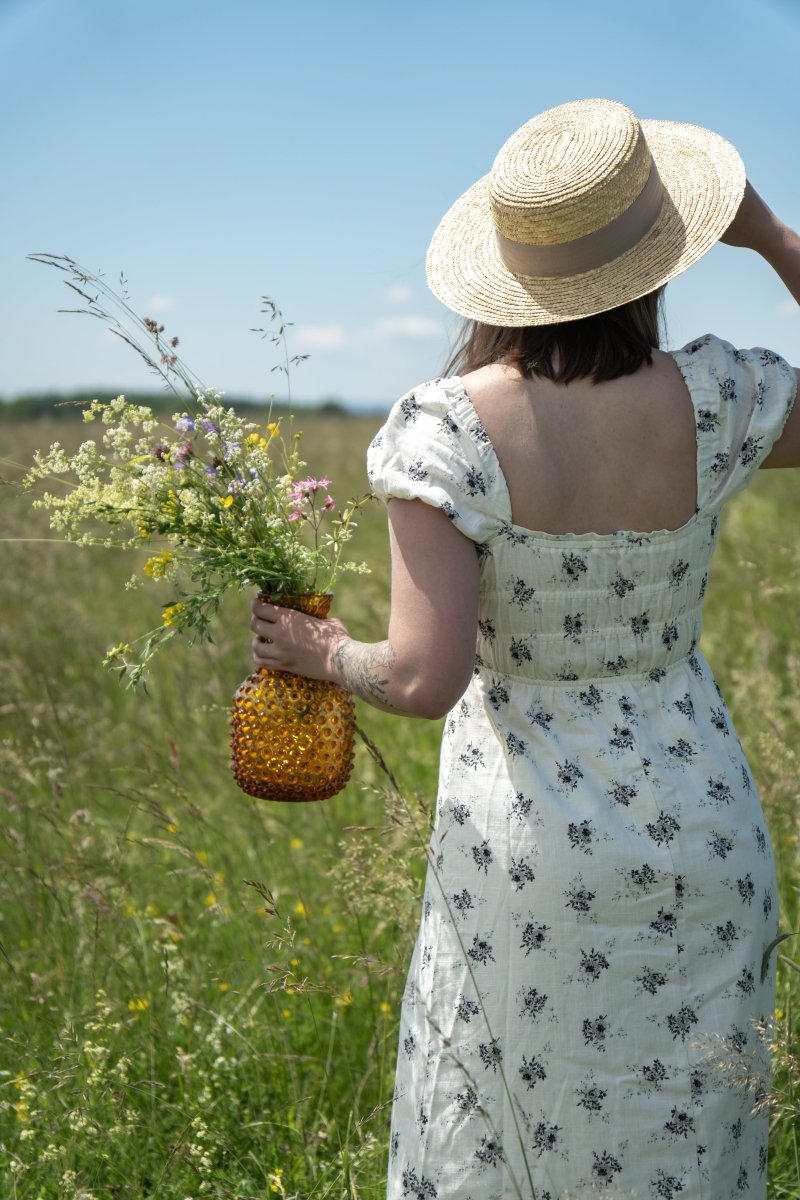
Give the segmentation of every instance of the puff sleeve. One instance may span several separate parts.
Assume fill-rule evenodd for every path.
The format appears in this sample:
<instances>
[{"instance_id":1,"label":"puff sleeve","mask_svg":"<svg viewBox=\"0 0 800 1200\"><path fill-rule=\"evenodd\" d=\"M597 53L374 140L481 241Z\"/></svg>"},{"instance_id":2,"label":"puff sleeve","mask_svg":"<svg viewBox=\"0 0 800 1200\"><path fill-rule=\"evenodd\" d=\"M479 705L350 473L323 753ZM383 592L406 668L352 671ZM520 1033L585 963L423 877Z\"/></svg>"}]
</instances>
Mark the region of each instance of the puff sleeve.
<instances>
[{"instance_id":1,"label":"puff sleeve","mask_svg":"<svg viewBox=\"0 0 800 1200\"><path fill-rule=\"evenodd\" d=\"M444 511L462 533L477 543L483 543L495 534L509 516L506 490L488 436L457 378L433 380L410 391L394 405L387 420L370 445L367 457L367 469L371 487L385 503L391 498L418 499Z\"/></svg>"},{"instance_id":2,"label":"puff sleeve","mask_svg":"<svg viewBox=\"0 0 800 1200\"><path fill-rule=\"evenodd\" d=\"M795 400L797 382L794 369L780 356L764 348L738 349L711 334L685 347L674 355L693 397L698 437L698 508L719 507L748 485L780 436Z\"/></svg>"}]
</instances>

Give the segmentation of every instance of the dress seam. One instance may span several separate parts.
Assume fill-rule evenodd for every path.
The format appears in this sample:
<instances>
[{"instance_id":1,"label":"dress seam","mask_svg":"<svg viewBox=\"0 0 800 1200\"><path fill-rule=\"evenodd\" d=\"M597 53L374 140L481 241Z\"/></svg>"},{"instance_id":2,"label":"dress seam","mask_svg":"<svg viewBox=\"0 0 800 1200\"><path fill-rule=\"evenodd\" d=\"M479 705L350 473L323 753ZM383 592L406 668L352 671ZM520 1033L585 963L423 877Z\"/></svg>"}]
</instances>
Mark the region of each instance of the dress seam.
<instances>
[{"instance_id":1,"label":"dress seam","mask_svg":"<svg viewBox=\"0 0 800 1200\"><path fill-rule=\"evenodd\" d=\"M541 688L574 688L593 683L600 683L604 686L610 686L618 683L623 687L627 681L643 681L654 684L658 681L651 678L651 673L655 670L661 670L668 674L682 665L691 668L691 658L698 653L696 645L685 655L673 663L651 668L641 672L621 672L617 674L591 676L582 674L577 679L556 679L526 675L519 675L491 667L484 663L477 664L472 678L480 678L483 674L491 675L494 679L501 678Z\"/></svg>"}]
</instances>

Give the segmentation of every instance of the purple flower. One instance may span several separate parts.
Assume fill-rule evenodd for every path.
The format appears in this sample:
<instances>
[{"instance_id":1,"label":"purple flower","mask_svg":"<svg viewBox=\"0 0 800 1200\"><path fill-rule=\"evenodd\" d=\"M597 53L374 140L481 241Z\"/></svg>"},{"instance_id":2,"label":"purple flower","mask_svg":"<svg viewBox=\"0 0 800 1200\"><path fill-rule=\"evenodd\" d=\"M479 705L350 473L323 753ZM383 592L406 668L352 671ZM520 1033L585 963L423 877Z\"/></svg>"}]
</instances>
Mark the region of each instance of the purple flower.
<instances>
[{"instance_id":1,"label":"purple flower","mask_svg":"<svg viewBox=\"0 0 800 1200\"><path fill-rule=\"evenodd\" d=\"M175 456L175 467L181 469L185 468L190 460L194 455L194 450L190 442L184 442L178 446Z\"/></svg>"},{"instance_id":2,"label":"purple flower","mask_svg":"<svg viewBox=\"0 0 800 1200\"><path fill-rule=\"evenodd\" d=\"M206 434L215 436L219 434L219 428L213 421L207 418L203 418L200 423L203 430Z\"/></svg>"},{"instance_id":3,"label":"purple flower","mask_svg":"<svg viewBox=\"0 0 800 1200\"><path fill-rule=\"evenodd\" d=\"M169 447L166 443L160 442L153 446L150 451L158 461L163 462L167 460L169 452Z\"/></svg>"},{"instance_id":4,"label":"purple flower","mask_svg":"<svg viewBox=\"0 0 800 1200\"><path fill-rule=\"evenodd\" d=\"M178 417L174 425L174 427L178 432L185 433L193 432L195 428L195 419L187 414L183 414Z\"/></svg>"}]
</instances>

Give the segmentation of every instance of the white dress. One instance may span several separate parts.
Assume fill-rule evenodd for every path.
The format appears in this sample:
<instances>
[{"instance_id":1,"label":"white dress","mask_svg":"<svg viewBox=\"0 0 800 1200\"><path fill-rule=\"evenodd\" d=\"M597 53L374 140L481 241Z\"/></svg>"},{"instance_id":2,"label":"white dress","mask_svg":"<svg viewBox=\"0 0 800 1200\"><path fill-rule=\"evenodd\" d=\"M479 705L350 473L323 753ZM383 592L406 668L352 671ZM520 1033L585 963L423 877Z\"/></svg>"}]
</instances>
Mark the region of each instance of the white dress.
<instances>
[{"instance_id":1,"label":"white dress","mask_svg":"<svg viewBox=\"0 0 800 1200\"><path fill-rule=\"evenodd\" d=\"M443 509L476 546L480 559L480 603L475 673L464 695L447 718L442 749L438 798L421 923L404 997L391 1139L389 1200L557 1200L598 1196L669 1200L763 1200L766 1192L766 1122L709 1060L709 1053L769 1066L753 1025L773 1013L773 958L763 961L778 924L774 864L759 798L723 700L698 646L707 574L724 502L747 484L779 435L795 398L795 372L769 350L739 351L709 335L673 354L693 399L697 434L697 512L676 532L550 535L513 525L507 488L491 443L458 378L428 382L400 400L369 450L370 482L382 497L418 498Z\"/></svg>"}]
</instances>

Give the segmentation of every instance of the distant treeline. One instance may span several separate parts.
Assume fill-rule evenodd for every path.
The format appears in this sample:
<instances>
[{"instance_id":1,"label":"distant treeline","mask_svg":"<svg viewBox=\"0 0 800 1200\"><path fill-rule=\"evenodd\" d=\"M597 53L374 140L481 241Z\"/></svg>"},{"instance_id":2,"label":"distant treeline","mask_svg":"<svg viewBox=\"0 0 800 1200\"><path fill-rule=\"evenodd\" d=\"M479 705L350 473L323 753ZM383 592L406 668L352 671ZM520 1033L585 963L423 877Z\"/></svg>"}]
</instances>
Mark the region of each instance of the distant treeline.
<instances>
[{"instance_id":1,"label":"distant treeline","mask_svg":"<svg viewBox=\"0 0 800 1200\"><path fill-rule=\"evenodd\" d=\"M117 397L118 392L98 390L92 392L82 391L67 394L51 392L23 395L7 400L0 398L0 423L13 421L43 419L75 419L83 408L95 399L106 402ZM174 413L191 407L188 400L165 392L125 392L128 402L149 406L157 416L167 419ZM225 402L245 414L257 419L270 413L274 418L286 414L289 410L285 401L274 400L270 405L245 398L238 398L225 395ZM328 399L315 404L295 403L294 414L307 413L341 416L352 415L340 400Z\"/></svg>"}]
</instances>

